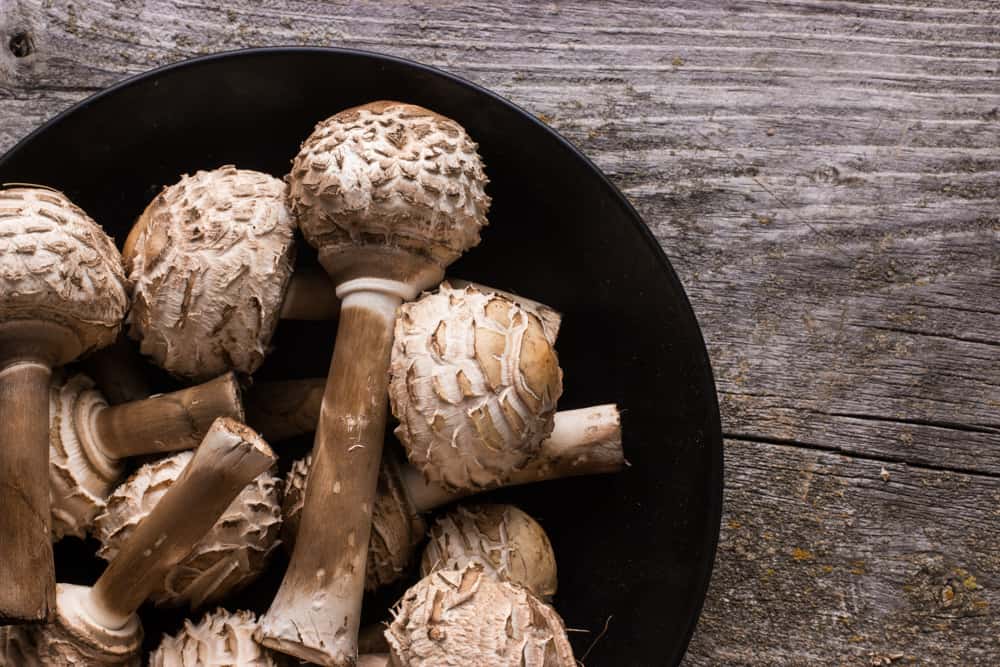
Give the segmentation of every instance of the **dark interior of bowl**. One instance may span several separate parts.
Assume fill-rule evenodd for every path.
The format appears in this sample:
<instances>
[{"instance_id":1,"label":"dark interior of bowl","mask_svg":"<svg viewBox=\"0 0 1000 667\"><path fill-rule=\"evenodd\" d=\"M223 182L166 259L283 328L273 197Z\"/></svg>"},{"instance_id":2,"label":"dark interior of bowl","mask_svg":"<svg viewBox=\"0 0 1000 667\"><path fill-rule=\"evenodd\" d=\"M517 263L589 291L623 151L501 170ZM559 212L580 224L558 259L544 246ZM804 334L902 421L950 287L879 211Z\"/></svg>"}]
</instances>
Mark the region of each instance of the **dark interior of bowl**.
<instances>
[{"instance_id":1,"label":"dark interior of bowl","mask_svg":"<svg viewBox=\"0 0 1000 667\"><path fill-rule=\"evenodd\" d=\"M722 480L722 460L719 417L712 375L700 330L676 275L637 215L600 172L554 132L518 108L480 88L433 69L376 54L329 49L267 49L203 58L143 75L85 101L28 137L0 161L0 181L44 183L64 191L121 243L136 216L159 190L183 174L231 163L281 176L315 123L337 111L376 99L395 99L421 104L460 121L478 143L487 166L493 205L482 244L457 263L449 273L538 299L562 311L565 317L557 348L566 377L561 409L616 401L624 410L624 443L631 467L619 475L554 482L496 492L491 497L512 501L540 520L551 538L559 564L559 592L554 603L574 633L570 634L578 659L590 648L587 665L657 665L678 663L694 627L709 580L719 527ZM275 378L320 376L326 374L335 332L333 324L283 322L276 333L273 353L257 377ZM56 549L60 580L91 584L104 565L92 557L93 545L66 539ZM285 557L279 555L270 574L226 606L264 610L280 579ZM148 644L179 625L182 613L143 609ZM369 620L377 620L405 585L381 593L367 605ZM310 442L281 444L285 465ZM161 375L156 380L166 390L171 381ZM300 253L300 263L313 260L307 250Z\"/></svg>"}]
</instances>

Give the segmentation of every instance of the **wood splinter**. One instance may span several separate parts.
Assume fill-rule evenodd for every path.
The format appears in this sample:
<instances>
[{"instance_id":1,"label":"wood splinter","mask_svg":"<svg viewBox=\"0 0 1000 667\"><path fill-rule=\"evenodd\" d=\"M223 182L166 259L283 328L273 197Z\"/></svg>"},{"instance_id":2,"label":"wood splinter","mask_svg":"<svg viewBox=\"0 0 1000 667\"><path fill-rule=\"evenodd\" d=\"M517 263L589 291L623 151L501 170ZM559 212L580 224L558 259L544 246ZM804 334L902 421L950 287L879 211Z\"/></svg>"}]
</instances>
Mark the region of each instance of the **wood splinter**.
<instances>
[{"instance_id":1,"label":"wood splinter","mask_svg":"<svg viewBox=\"0 0 1000 667\"><path fill-rule=\"evenodd\" d=\"M60 192L40 187L17 186L0 189L0 444L0 611L0 623L30 623L50 620L55 601L55 575L50 531L51 509L48 480L49 466L49 386L52 369L115 340L128 305L121 257L111 240L91 218Z\"/></svg>"},{"instance_id":2,"label":"wood splinter","mask_svg":"<svg viewBox=\"0 0 1000 667\"><path fill-rule=\"evenodd\" d=\"M259 624L258 639L267 646L323 666L352 667L358 660L357 642L371 524L387 411L386 384L397 306L442 280L445 268L478 242L490 200L483 190L487 182L476 145L458 123L415 105L382 101L344 111L319 124L297 155L288 178L293 209L306 240L318 250L319 260L335 285L342 305L336 342L314 444L313 483L308 486L297 547L274 602Z\"/></svg>"},{"instance_id":3,"label":"wood splinter","mask_svg":"<svg viewBox=\"0 0 1000 667\"><path fill-rule=\"evenodd\" d=\"M65 379L59 374L54 375L51 387L50 419L51 423L49 480L51 493L53 539L58 540L67 535L83 538L96 517L105 507L105 502L112 489L120 480L123 469L122 460L129 457L170 452L196 447L217 417L228 417L244 421L239 384L234 374L229 373L204 384L111 407L88 376L80 374Z\"/></svg>"},{"instance_id":4,"label":"wood splinter","mask_svg":"<svg viewBox=\"0 0 1000 667\"><path fill-rule=\"evenodd\" d=\"M34 628L37 651L42 665L139 665L143 630L136 611L168 570L182 560L217 520L244 486L275 463L276 458L266 443L248 427L228 418L221 418L214 423L180 478L133 533L93 587L58 584L58 609L53 625Z\"/></svg>"}]
</instances>

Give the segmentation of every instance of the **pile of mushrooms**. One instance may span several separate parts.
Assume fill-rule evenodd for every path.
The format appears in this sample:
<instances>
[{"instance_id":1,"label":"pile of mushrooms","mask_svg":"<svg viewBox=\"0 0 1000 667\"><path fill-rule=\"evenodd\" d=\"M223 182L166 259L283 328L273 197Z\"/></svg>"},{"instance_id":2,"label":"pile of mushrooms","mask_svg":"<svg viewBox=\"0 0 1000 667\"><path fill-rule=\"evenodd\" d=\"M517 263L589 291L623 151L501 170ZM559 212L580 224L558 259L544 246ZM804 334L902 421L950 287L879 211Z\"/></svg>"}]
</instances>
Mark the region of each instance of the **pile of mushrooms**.
<instances>
[{"instance_id":1,"label":"pile of mushrooms","mask_svg":"<svg viewBox=\"0 0 1000 667\"><path fill-rule=\"evenodd\" d=\"M556 553L538 521L516 507L467 499L500 487L623 470L620 410L613 404L558 410L564 379L555 348L562 316L550 306L480 284L445 278L446 269L486 233L491 202L478 146L458 122L413 104L379 101L340 112L317 124L283 179L230 165L183 176L148 203L119 250L98 224L60 192L39 185L0 188L0 424L5 445L0 452L0 665L280 666L307 663L340 667L571 667L577 664L558 611ZM282 319L337 321L328 377L255 382ZM91 586L56 584L52 543L65 538L95 538L108 568ZM198 613L143 657L141 606L145 601ZM273 566L281 544L289 563L269 609L240 609L233 596ZM365 591L408 579L411 585L390 610L375 610L387 623L361 627ZM297 460L280 442L314 432L312 454ZM175 378L172 392L155 395L150 388L150 363ZM314 248L322 270L297 265L298 235ZM390 418L398 445L385 439Z\"/></svg>"}]
</instances>

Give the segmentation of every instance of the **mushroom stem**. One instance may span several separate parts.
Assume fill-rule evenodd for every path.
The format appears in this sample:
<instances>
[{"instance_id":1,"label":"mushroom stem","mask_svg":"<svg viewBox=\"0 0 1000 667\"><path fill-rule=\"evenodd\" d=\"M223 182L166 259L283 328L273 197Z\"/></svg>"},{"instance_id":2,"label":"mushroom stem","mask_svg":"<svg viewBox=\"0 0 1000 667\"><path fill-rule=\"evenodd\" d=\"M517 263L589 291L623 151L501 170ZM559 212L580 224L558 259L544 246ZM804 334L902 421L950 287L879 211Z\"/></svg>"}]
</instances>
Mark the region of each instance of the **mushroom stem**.
<instances>
[{"instance_id":1,"label":"mushroom stem","mask_svg":"<svg viewBox=\"0 0 1000 667\"><path fill-rule=\"evenodd\" d=\"M356 667L388 667L389 663L389 654L366 654L360 656Z\"/></svg>"},{"instance_id":2,"label":"mushroom stem","mask_svg":"<svg viewBox=\"0 0 1000 667\"><path fill-rule=\"evenodd\" d=\"M253 385L244 392L244 404L247 416L247 423L259 432L272 443L315 431L318 422L326 381L325 377L305 379L275 382L264 382Z\"/></svg>"},{"instance_id":3,"label":"mushroom stem","mask_svg":"<svg viewBox=\"0 0 1000 667\"><path fill-rule=\"evenodd\" d=\"M524 467L514 472L501 486L512 486L575 476L609 473L621 470L626 464L622 447L620 415L614 403L581 409L556 412L552 434L542 442L541 449ZM404 465L399 467L402 484L416 512L423 513L478 492L470 489L451 490L427 481L414 466Z\"/></svg>"},{"instance_id":4,"label":"mushroom stem","mask_svg":"<svg viewBox=\"0 0 1000 667\"><path fill-rule=\"evenodd\" d=\"M114 343L93 353L81 362L82 369L94 379L109 404L115 405L145 398L152 393L148 379L144 371L148 362L141 356L135 344L122 333Z\"/></svg>"},{"instance_id":5,"label":"mushroom stem","mask_svg":"<svg viewBox=\"0 0 1000 667\"><path fill-rule=\"evenodd\" d=\"M314 268L297 268L291 277L280 311L280 319L314 321L333 320L337 318L340 308L340 302L336 295L330 279L324 271Z\"/></svg>"},{"instance_id":6,"label":"mushroom stem","mask_svg":"<svg viewBox=\"0 0 1000 667\"><path fill-rule=\"evenodd\" d=\"M239 382L234 373L230 372L200 385L99 410L94 418L94 426L102 453L113 460L140 455L165 453L194 448L217 417L229 417L239 421L244 419Z\"/></svg>"},{"instance_id":7,"label":"mushroom stem","mask_svg":"<svg viewBox=\"0 0 1000 667\"><path fill-rule=\"evenodd\" d=\"M41 321L22 320L0 324L0 472L0 582L0 624L49 621L55 607L55 574L50 534L51 510L48 482L49 448L49 388L52 366L79 353L77 338L71 331L57 324Z\"/></svg>"},{"instance_id":8,"label":"mushroom stem","mask_svg":"<svg viewBox=\"0 0 1000 667\"><path fill-rule=\"evenodd\" d=\"M373 507L382 450L387 409L388 368L395 313L404 296L412 298L417 291L393 280L350 281L362 287L344 295L334 353L324 393L314 448L314 464L310 474L312 482L307 488L298 541L301 548L295 549L280 588L266 615L261 619L258 639L266 646L321 665L354 665L357 658L357 642ZM329 521L329 512L336 512L337 522Z\"/></svg>"},{"instance_id":9,"label":"mushroom stem","mask_svg":"<svg viewBox=\"0 0 1000 667\"><path fill-rule=\"evenodd\" d=\"M147 517L141 522L91 590L85 605L92 618L105 628L119 628L124 626L153 589L162 581L165 572L185 558L192 548L211 528L244 487L277 461L266 442L249 428L231 419L221 418L215 421L182 474Z\"/></svg>"}]
</instances>

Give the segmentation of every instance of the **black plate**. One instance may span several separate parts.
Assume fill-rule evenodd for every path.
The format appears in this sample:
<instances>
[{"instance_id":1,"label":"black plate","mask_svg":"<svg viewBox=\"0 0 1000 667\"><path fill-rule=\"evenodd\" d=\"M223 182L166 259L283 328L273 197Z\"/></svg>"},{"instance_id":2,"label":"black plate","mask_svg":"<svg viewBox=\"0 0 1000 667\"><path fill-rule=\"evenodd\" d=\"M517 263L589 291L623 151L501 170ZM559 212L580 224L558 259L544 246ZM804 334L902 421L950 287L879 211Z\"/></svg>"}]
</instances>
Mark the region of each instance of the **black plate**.
<instances>
[{"instance_id":1,"label":"black plate","mask_svg":"<svg viewBox=\"0 0 1000 667\"><path fill-rule=\"evenodd\" d=\"M608 624L587 658L588 666L677 664L696 625L710 576L719 529L722 491L722 450L717 399L707 352L689 302L666 257L633 208L599 170L555 132L503 98L441 71L392 57L342 49L286 48L249 50L196 59L143 74L84 101L31 134L0 160L0 181L38 182L62 189L121 242L135 217L162 186L175 182L181 173L228 163L281 175L315 123L339 110L380 98L418 103L458 120L481 145L494 204L482 244L456 263L450 274L511 290L550 304L566 314L558 348L566 376L562 409L615 401L624 408L625 448L632 467L618 476L563 481L501 492L541 520L552 539L559 561L560 589L555 603L570 628L590 631L570 633L579 658ZM259 375L269 377L325 375L333 329L327 326L283 323L276 337L276 350ZM89 559L86 545L69 541L56 549L62 579L90 581L101 566ZM150 642L177 624L180 615L143 610ZM280 572L245 592L240 601L263 610Z\"/></svg>"}]
</instances>

